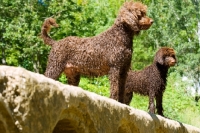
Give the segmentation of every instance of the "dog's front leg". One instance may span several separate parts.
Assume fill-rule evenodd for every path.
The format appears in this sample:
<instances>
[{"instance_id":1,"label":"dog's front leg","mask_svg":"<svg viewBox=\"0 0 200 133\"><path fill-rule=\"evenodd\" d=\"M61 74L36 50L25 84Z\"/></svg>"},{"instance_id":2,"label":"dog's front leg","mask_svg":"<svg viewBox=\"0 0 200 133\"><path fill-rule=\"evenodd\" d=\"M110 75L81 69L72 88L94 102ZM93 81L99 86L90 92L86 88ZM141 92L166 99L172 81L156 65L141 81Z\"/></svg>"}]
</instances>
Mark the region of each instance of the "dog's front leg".
<instances>
[{"instance_id":1,"label":"dog's front leg","mask_svg":"<svg viewBox=\"0 0 200 133\"><path fill-rule=\"evenodd\" d=\"M111 68L109 72L110 87L110 98L115 99L113 100L118 100L118 90L119 92L118 88L119 84L118 82L119 76L119 72L115 69L117 68Z\"/></svg>"},{"instance_id":2,"label":"dog's front leg","mask_svg":"<svg viewBox=\"0 0 200 133\"><path fill-rule=\"evenodd\" d=\"M122 103L124 103L124 96L125 84L126 76L126 72L122 72L119 70L115 68L111 68L110 72L109 72L110 88L110 98L117 100Z\"/></svg>"}]
</instances>

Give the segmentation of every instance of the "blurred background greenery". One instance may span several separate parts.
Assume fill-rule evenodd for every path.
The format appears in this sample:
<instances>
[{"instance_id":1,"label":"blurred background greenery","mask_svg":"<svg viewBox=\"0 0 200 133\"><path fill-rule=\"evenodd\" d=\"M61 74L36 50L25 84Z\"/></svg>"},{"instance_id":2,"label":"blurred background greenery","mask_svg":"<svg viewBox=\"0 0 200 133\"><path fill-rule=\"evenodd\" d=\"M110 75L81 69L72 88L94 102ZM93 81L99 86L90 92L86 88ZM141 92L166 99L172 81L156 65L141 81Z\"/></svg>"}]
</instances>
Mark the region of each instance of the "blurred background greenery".
<instances>
[{"instance_id":1,"label":"blurred background greenery","mask_svg":"<svg viewBox=\"0 0 200 133\"><path fill-rule=\"evenodd\" d=\"M119 9L125 0L56 0L17 0L13 1L7 0L0 0L0 7L0 65L19 66L31 71L43 74L45 70L50 47L44 44L39 36L40 34L41 26L45 18L50 17L55 17L60 28L53 28L50 34L53 39L58 40L67 36L78 36L83 37L96 35L104 31L112 25L115 19ZM139 70L152 63L154 55L158 48L165 46L171 47L176 50L178 61L178 65L172 68L170 67L167 88L164 94L164 114L168 117L175 120L196 126L200 128L200 58L200 1L196 0L178 0L174 1L162 0L140 0L148 6L148 16L154 19L154 23L150 29L146 31L142 31L139 36L135 37L133 46L134 52L132 62L132 69ZM92 78L82 77L79 86L86 90L94 92L104 96L109 96L109 82L107 76L96 78ZM135 94L131 104L133 107L147 111L148 103L148 98ZM61 75L60 82L66 83L66 79L64 75Z\"/></svg>"}]
</instances>

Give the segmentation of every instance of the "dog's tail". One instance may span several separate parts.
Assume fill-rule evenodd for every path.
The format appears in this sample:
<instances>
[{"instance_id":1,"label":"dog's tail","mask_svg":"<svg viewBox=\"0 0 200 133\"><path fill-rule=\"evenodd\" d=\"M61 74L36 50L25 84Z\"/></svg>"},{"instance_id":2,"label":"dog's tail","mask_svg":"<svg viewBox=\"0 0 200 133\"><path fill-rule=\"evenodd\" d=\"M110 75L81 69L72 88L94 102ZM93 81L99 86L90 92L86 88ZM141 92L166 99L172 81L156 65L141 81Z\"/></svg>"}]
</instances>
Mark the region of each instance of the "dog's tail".
<instances>
[{"instance_id":1,"label":"dog's tail","mask_svg":"<svg viewBox=\"0 0 200 133\"><path fill-rule=\"evenodd\" d=\"M49 18L45 19L45 20L42 26L41 31L41 36L45 44L52 46L54 44L55 44L56 41L51 38L48 34L49 30L50 32L51 26L58 27L58 24L57 24L55 19L53 18Z\"/></svg>"}]
</instances>

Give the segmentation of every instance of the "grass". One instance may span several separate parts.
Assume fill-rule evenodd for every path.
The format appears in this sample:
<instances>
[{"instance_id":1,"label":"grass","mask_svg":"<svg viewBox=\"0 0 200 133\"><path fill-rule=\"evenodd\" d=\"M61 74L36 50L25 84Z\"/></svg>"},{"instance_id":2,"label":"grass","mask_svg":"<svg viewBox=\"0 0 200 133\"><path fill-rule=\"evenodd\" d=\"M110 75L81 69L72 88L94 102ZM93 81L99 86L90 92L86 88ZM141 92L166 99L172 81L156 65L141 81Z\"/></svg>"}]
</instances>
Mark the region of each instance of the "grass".
<instances>
[{"instance_id":1,"label":"grass","mask_svg":"<svg viewBox=\"0 0 200 133\"><path fill-rule=\"evenodd\" d=\"M96 78L92 78L88 79L89 78L82 77L80 82L79 86L84 89L89 91L94 92L102 96L110 97L109 96L109 82L107 77Z\"/></svg>"},{"instance_id":2,"label":"grass","mask_svg":"<svg viewBox=\"0 0 200 133\"><path fill-rule=\"evenodd\" d=\"M197 127L200 128L200 110L199 110L192 108L192 109L189 107L185 109L180 112L182 115L180 115L180 120L181 122L189 124Z\"/></svg>"}]
</instances>

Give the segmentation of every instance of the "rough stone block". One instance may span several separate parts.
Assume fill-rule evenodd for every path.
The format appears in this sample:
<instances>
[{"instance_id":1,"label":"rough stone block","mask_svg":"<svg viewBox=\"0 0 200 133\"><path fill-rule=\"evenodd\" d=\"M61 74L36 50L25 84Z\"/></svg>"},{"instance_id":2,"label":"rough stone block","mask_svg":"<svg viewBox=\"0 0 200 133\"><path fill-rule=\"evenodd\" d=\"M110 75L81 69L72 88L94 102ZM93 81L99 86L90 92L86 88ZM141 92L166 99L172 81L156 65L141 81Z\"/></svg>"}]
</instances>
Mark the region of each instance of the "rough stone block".
<instances>
[{"instance_id":1,"label":"rough stone block","mask_svg":"<svg viewBox=\"0 0 200 133\"><path fill-rule=\"evenodd\" d=\"M0 133L200 133L200 129L192 126L175 121L167 119L157 115L147 113L147 112L135 109L111 99L103 97L91 92L86 91L80 88L63 84L48 78L42 75L34 73L18 67L0 66Z\"/></svg>"}]
</instances>

